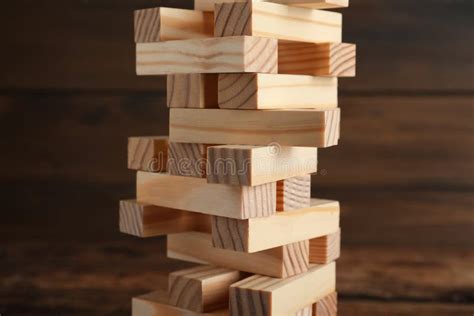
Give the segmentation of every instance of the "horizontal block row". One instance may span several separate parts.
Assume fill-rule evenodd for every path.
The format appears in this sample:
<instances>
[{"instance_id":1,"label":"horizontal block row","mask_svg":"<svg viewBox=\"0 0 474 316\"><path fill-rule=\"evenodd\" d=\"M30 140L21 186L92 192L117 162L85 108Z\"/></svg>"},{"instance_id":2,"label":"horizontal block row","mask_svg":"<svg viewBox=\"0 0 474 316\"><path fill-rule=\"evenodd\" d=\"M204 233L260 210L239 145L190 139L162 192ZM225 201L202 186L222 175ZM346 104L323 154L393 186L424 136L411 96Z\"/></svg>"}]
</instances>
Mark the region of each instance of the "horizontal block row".
<instances>
[{"instance_id":1,"label":"horizontal block row","mask_svg":"<svg viewBox=\"0 0 474 316\"><path fill-rule=\"evenodd\" d=\"M268 2L270 2L283 4L291 6L305 7L315 9L326 9L343 8L349 6L349 0L272 0ZM227 2L235 2L232 0L194 0L194 6L195 10L206 11L214 11L216 3ZM262 0L254 0L250 2L259 2Z\"/></svg>"}]
</instances>

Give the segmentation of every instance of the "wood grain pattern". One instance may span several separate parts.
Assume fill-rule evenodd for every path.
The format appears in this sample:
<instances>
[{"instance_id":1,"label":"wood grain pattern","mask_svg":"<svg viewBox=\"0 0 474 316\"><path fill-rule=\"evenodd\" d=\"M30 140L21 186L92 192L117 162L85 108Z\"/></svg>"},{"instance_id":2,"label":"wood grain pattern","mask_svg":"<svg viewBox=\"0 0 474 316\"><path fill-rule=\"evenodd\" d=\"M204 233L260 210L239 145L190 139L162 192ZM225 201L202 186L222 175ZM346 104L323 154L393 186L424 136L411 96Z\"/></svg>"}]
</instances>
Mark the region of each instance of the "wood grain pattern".
<instances>
[{"instance_id":1,"label":"wood grain pattern","mask_svg":"<svg viewBox=\"0 0 474 316\"><path fill-rule=\"evenodd\" d=\"M295 243L290 245L286 245L255 253L248 253L216 248L212 244L212 235L198 232L188 232L184 233L168 235L167 242L167 253L169 258L177 259L185 261L203 264L208 264L225 267L231 269L275 277L278 278L285 278L303 273L308 269L309 245L307 242Z\"/></svg>"},{"instance_id":2,"label":"wood grain pattern","mask_svg":"<svg viewBox=\"0 0 474 316\"><path fill-rule=\"evenodd\" d=\"M296 313L295 316L313 316L313 306L307 306Z\"/></svg>"},{"instance_id":3,"label":"wood grain pattern","mask_svg":"<svg viewBox=\"0 0 474 316\"><path fill-rule=\"evenodd\" d=\"M284 316L292 315L309 305L313 304L329 294L335 291L335 263L321 266L314 266L308 271L304 273L284 280L261 276L256 275L243 280L232 285L230 289L230 314L241 316L257 316L261 315ZM309 288L314 289L309 292Z\"/></svg>"},{"instance_id":4,"label":"wood grain pattern","mask_svg":"<svg viewBox=\"0 0 474 316\"><path fill-rule=\"evenodd\" d=\"M338 306L338 296L337 292L333 292L320 300L313 305L313 316L337 316Z\"/></svg>"},{"instance_id":5,"label":"wood grain pattern","mask_svg":"<svg viewBox=\"0 0 474 316\"><path fill-rule=\"evenodd\" d=\"M168 170L171 175L204 178L206 177L207 153L208 145L203 144L183 143L170 142L168 149Z\"/></svg>"},{"instance_id":6,"label":"wood grain pattern","mask_svg":"<svg viewBox=\"0 0 474 316\"><path fill-rule=\"evenodd\" d=\"M277 184L277 212L281 212L288 211L297 210L310 207L311 203L311 174L301 176L293 177L278 181Z\"/></svg>"},{"instance_id":7,"label":"wood grain pattern","mask_svg":"<svg viewBox=\"0 0 474 316\"><path fill-rule=\"evenodd\" d=\"M339 137L339 127L340 113L339 109L321 111L315 110L288 110L282 111L276 110L262 111L254 110L242 111L215 109L170 109L170 141L175 142L216 144L243 145L261 145L266 146L275 142L281 146L326 147L337 145Z\"/></svg>"},{"instance_id":8,"label":"wood grain pattern","mask_svg":"<svg viewBox=\"0 0 474 316\"><path fill-rule=\"evenodd\" d=\"M347 7L349 4L349 0L271 0L267 2L279 3L291 6L312 8L313 9L330 9ZM216 3L227 2L235 2L232 0L194 0L194 6L195 10L206 11L214 11ZM253 0L252 2L260 2L260 0Z\"/></svg>"},{"instance_id":9,"label":"wood grain pattern","mask_svg":"<svg viewBox=\"0 0 474 316\"><path fill-rule=\"evenodd\" d=\"M311 263L320 264L326 264L333 261L337 260L340 256L341 246L341 232L340 228L337 232L316 238L310 240L309 244L310 250L310 254L309 259Z\"/></svg>"},{"instance_id":10,"label":"wood grain pattern","mask_svg":"<svg viewBox=\"0 0 474 316\"><path fill-rule=\"evenodd\" d=\"M296 242L303 241L331 234L339 230L339 203L334 201L321 200L313 199L311 207L290 212L280 212L270 217L245 220L238 220L216 216L212 216L212 226L213 246L220 248L251 253L285 245ZM314 246L309 249L320 253L317 255L310 255L310 257L320 257L321 248Z\"/></svg>"},{"instance_id":11,"label":"wood grain pattern","mask_svg":"<svg viewBox=\"0 0 474 316\"><path fill-rule=\"evenodd\" d=\"M134 200L120 200L119 217L119 227L121 232L139 237L151 237L190 231L211 232L211 219L207 215L154 206L152 205L140 203Z\"/></svg>"},{"instance_id":12,"label":"wood grain pattern","mask_svg":"<svg viewBox=\"0 0 474 316\"><path fill-rule=\"evenodd\" d=\"M238 36L236 37L181 40L153 43L136 43L136 71L138 75L158 75L188 73L218 73L247 72L277 73L277 39L246 36Z\"/></svg>"},{"instance_id":13,"label":"wood grain pattern","mask_svg":"<svg viewBox=\"0 0 474 316\"><path fill-rule=\"evenodd\" d=\"M176 75L167 75L167 106L171 108L218 108L217 91L217 86L218 74L176 74Z\"/></svg>"},{"instance_id":14,"label":"wood grain pattern","mask_svg":"<svg viewBox=\"0 0 474 316\"><path fill-rule=\"evenodd\" d=\"M128 137L128 168L134 170L139 170L153 172L163 172L167 171L168 149L168 136L155 136L151 137Z\"/></svg>"},{"instance_id":15,"label":"wood grain pattern","mask_svg":"<svg viewBox=\"0 0 474 316\"><path fill-rule=\"evenodd\" d=\"M224 74L219 75L218 86L218 103L220 108L225 109L300 109L306 108L323 110L336 108L338 105L338 82L337 78L325 77L318 77L299 75L263 74Z\"/></svg>"},{"instance_id":16,"label":"wood grain pattern","mask_svg":"<svg viewBox=\"0 0 474 316\"><path fill-rule=\"evenodd\" d=\"M304 74L316 76L353 77L356 75L356 45L345 43L320 43L284 42L279 40L278 47L278 73L295 74Z\"/></svg>"},{"instance_id":17,"label":"wood grain pattern","mask_svg":"<svg viewBox=\"0 0 474 316\"><path fill-rule=\"evenodd\" d=\"M337 43L341 42L342 36L342 16L340 13L315 10L305 8L289 7L285 5L267 2L247 2L216 3L215 11L214 36L218 37L225 36L238 36L243 35L269 37L283 40L287 40L307 42L330 42Z\"/></svg>"},{"instance_id":18,"label":"wood grain pattern","mask_svg":"<svg viewBox=\"0 0 474 316\"><path fill-rule=\"evenodd\" d=\"M233 185L253 186L276 181L303 174L312 173L317 172L317 148L305 147L256 146L232 145L225 145L223 146L214 146L208 147L207 158L208 156L207 175L207 179L208 183L217 183Z\"/></svg>"},{"instance_id":19,"label":"wood grain pattern","mask_svg":"<svg viewBox=\"0 0 474 316\"><path fill-rule=\"evenodd\" d=\"M200 313L209 312L221 309L228 308L229 300L229 289L230 285L243 279L247 275L238 271L210 266L201 266L174 272L169 275L169 283L168 292L170 304L184 309Z\"/></svg>"},{"instance_id":20,"label":"wood grain pattern","mask_svg":"<svg viewBox=\"0 0 474 316\"><path fill-rule=\"evenodd\" d=\"M139 172L137 174L137 200L141 202L148 203L154 205L187 211L240 219L269 216L275 213L276 207L276 184L272 183L251 187L246 187L230 186L218 184L208 184L205 179L190 177L173 176L166 174Z\"/></svg>"}]
</instances>

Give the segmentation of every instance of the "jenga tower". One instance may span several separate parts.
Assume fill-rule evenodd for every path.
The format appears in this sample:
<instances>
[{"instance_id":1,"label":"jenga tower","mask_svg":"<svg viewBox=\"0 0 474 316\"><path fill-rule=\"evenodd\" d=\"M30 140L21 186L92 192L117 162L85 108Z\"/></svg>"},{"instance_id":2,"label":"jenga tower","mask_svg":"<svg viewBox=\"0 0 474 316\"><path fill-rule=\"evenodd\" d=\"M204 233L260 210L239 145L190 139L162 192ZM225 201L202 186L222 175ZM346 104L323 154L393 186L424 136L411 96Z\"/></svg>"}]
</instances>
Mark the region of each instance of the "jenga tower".
<instances>
[{"instance_id":1,"label":"jenga tower","mask_svg":"<svg viewBox=\"0 0 474 316\"><path fill-rule=\"evenodd\" d=\"M342 17L340 13L321 10L348 6L348 0L275 0L271 2L222 2L214 0L195 0L195 10L160 8L135 11L136 70L138 75L167 75L167 104L170 109L170 137L135 137L128 140L128 168L138 171L136 200L120 202L120 228L122 232L142 237L167 235L167 257L198 263L195 268L174 272L169 275L168 296L155 292L133 299L133 316L184 315L283 316L298 315L329 316L337 314L336 276L335 262L340 252L339 202L311 198L311 174L317 172L317 149L338 145L340 114L337 95L338 78L355 76L355 45L342 43Z\"/></svg>"}]
</instances>

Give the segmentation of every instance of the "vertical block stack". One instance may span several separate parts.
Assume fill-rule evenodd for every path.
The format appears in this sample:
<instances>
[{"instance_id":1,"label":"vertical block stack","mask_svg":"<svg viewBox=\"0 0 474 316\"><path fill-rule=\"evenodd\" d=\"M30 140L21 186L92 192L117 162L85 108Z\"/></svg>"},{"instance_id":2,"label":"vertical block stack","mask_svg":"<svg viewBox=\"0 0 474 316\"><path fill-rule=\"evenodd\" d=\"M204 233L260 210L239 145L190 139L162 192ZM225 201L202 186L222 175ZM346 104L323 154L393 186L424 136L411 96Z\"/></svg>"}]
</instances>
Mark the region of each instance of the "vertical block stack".
<instances>
[{"instance_id":1,"label":"vertical block stack","mask_svg":"<svg viewBox=\"0 0 474 316\"><path fill-rule=\"evenodd\" d=\"M170 137L132 137L128 145L128 167L137 171L137 199L120 201L120 231L140 237L167 235L167 257L198 263L197 267L171 273L167 296L158 291L133 299L133 316L174 315L337 315L337 303L335 262L340 252L339 202L311 198L311 174L317 172L318 149L337 145L339 138L340 111L337 98L338 78L355 76L355 45L342 42L342 15L322 9L346 7L348 0L275 0L271 2L222 2L214 0L195 0L195 10L156 8L135 11L136 70L138 75L167 75L167 104L170 109Z\"/></svg>"}]
</instances>

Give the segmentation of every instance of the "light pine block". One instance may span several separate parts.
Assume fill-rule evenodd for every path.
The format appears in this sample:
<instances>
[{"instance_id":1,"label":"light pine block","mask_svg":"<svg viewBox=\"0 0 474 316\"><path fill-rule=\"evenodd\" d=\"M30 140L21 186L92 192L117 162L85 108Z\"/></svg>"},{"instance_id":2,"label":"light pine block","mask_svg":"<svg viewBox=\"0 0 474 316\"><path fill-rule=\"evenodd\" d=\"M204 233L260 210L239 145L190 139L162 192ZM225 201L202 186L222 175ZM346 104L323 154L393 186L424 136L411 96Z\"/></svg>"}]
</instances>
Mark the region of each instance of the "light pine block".
<instances>
[{"instance_id":1,"label":"light pine block","mask_svg":"<svg viewBox=\"0 0 474 316\"><path fill-rule=\"evenodd\" d=\"M313 199L311 207L290 212L280 212L270 217L245 220L238 220L216 216L212 216L212 229L213 245L218 248L251 253L323 236L339 231L339 218L340 214L339 203L335 201L319 200ZM318 258L322 257L320 244L316 243L310 247L310 258ZM311 251L317 251L318 254L313 255Z\"/></svg>"},{"instance_id":2,"label":"light pine block","mask_svg":"<svg viewBox=\"0 0 474 316\"><path fill-rule=\"evenodd\" d=\"M265 146L276 143L280 146L327 147L337 145L339 136L340 109L328 110L270 110L266 111L252 110L240 111L216 109L170 109L170 142L234 145L261 145Z\"/></svg>"},{"instance_id":3,"label":"light pine block","mask_svg":"<svg viewBox=\"0 0 474 316\"><path fill-rule=\"evenodd\" d=\"M295 314L295 316L313 316L313 306L311 305L312 306L308 306L302 309Z\"/></svg>"},{"instance_id":4,"label":"light pine block","mask_svg":"<svg viewBox=\"0 0 474 316\"><path fill-rule=\"evenodd\" d=\"M225 36L238 36L242 35L268 37L286 40L308 42L327 42L340 43L342 39L342 16L340 13L316 10L306 8L290 7L281 4L266 2L248 2L217 3L215 7L215 13L214 34L216 37Z\"/></svg>"},{"instance_id":5,"label":"light pine block","mask_svg":"<svg viewBox=\"0 0 474 316\"><path fill-rule=\"evenodd\" d=\"M325 264L336 260L340 257L341 241L341 231L340 229L335 232L327 235L316 238L310 240L310 262L318 264Z\"/></svg>"},{"instance_id":6,"label":"light pine block","mask_svg":"<svg viewBox=\"0 0 474 316\"><path fill-rule=\"evenodd\" d=\"M151 137L128 137L128 168L134 170L139 170L153 172L165 172L167 169L168 136L153 136Z\"/></svg>"},{"instance_id":7,"label":"light pine block","mask_svg":"<svg viewBox=\"0 0 474 316\"><path fill-rule=\"evenodd\" d=\"M319 77L300 75L264 74L223 74L219 75L218 86L218 99L219 107L223 109L315 109L321 110L338 108L338 82L337 78L327 77Z\"/></svg>"},{"instance_id":8,"label":"light pine block","mask_svg":"<svg viewBox=\"0 0 474 316\"><path fill-rule=\"evenodd\" d=\"M169 286L168 291L170 304L184 309L201 313L208 312L224 308L228 308L229 298L229 289L230 285L243 279L247 275L241 272L234 270L209 266L199 266L192 268L174 272L169 275Z\"/></svg>"},{"instance_id":9,"label":"light pine block","mask_svg":"<svg viewBox=\"0 0 474 316\"><path fill-rule=\"evenodd\" d=\"M211 218L207 215L188 212L140 203L134 200L120 200L119 219L119 227L121 232L131 235L144 238L190 231L211 232Z\"/></svg>"},{"instance_id":10,"label":"light pine block","mask_svg":"<svg viewBox=\"0 0 474 316\"><path fill-rule=\"evenodd\" d=\"M210 234L195 232L184 233L168 235L167 244L168 257L175 259L198 263L225 267L231 269L275 277L278 278L285 278L299 274L308 270L309 264L309 242L307 241L289 244L264 251L253 253L248 253L216 248L212 244L212 238Z\"/></svg>"},{"instance_id":11,"label":"light pine block","mask_svg":"<svg viewBox=\"0 0 474 316\"><path fill-rule=\"evenodd\" d=\"M276 39L268 38L243 36L235 37L196 39L170 41L153 43L136 43L136 71L138 75L162 75L188 73L243 73L250 72L277 73L278 52L277 48L278 44Z\"/></svg>"},{"instance_id":12,"label":"light pine block","mask_svg":"<svg viewBox=\"0 0 474 316\"><path fill-rule=\"evenodd\" d=\"M241 316L285 316L292 315L305 307L315 303L321 299L335 291L336 275L335 263L331 263L327 265L315 265L311 267L309 271L283 280L257 275L247 278L232 285L230 289L230 315ZM242 299L244 298L253 298L251 299Z\"/></svg>"},{"instance_id":13,"label":"light pine block","mask_svg":"<svg viewBox=\"0 0 474 316\"><path fill-rule=\"evenodd\" d=\"M168 160L168 170L171 175L181 176L196 177L201 178L206 177L207 153L208 145L203 144L185 143L176 143L172 142L169 143Z\"/></svg>"},{"instance_id":14,"label":"light pine block","mask_svg":"<svg viewBox=\"0 0 474 316\"><path fill-rule=\"evenodd\" d=\"M271 0L270 2L284 4L291 6L312 8L313 9L331 9L348 7L349 3L349 0ZM195 10L206 11L215 11L215 3L226 2L234 2L234 0L194 0L194 6ZM259 2L262 0L253 0L253 2Z\"/></svg>"},{"instance_id":15,"label":"light pine block","mask_svg":"<svg viewBox=\"0 0 474 316\"><path fill-rule=\"evenodd\" d=\"M309 208L311 204L311 174L288 178L277 182L277 212L291 211L305 208Z\"/></svg>"},{"instance_id":16,"label":"light pine block","mask_svg":"<svg viewBox=\"0 0 474 316\"><path fill-rule=\"evenodd\" d=\"M356 73L356 45L345 43L320 43L284 42L279 40L278 47L278 73L293 74L303 74L317 76L344 77L354 77Z\"/></svg>"},{"instance_id":17,"label":"light pine block","mask_svg":"<svg viewBox=\"0 0 474 316\"><path fill-rule=\"evenodd\" d=\"M171 108L218 108L218 104L217 97L218 97L217 88L218 74L176 74L167 76L167 106Z\"/></svg>"},{"instance_id":18,"label":"light pine block","mask_svg":"<svg viewBox=\"0 0 474 316\"><path fill-rule=\"evenodd\" d=\"M333 292L320 300L313 305L313 316L337 316L337 307L338 301L337 296L337 292Z\"/></svg>"},{"instance_id":19,"label":"light pine block","mask_svg":"<svg viewBox=\"0 0 474 316\"><path fill-rule=\"evenodd\" d=\"M219 184L208 184L206 179L201 178L174 176L168 174L137 172L137 200L140 202L165 207L187 211L240 219L269 216L276 212L276 184L272 183L251 187L230 186Z\"/></svg>"},{"instance_id":20,"label":"light pine block","mask_svg":"<svg viewBox=\"0 0 474 316\"><path fill-rule=\"evenodd\" d=\"M208 147L207 154L208 161L207 168L207 179L208 183L216 183L232 185L253 186L277 181L304 174L315 173L317 170L317 148L305 147L285 147L277 146L225 145L223 146L214 146Z\"/></svg>"}]
</instances>

